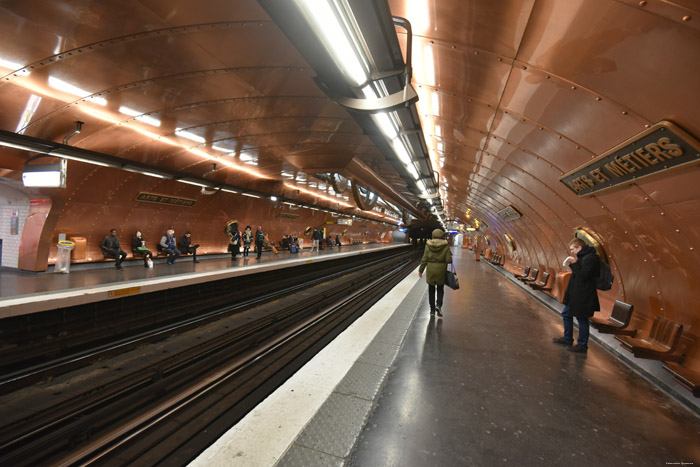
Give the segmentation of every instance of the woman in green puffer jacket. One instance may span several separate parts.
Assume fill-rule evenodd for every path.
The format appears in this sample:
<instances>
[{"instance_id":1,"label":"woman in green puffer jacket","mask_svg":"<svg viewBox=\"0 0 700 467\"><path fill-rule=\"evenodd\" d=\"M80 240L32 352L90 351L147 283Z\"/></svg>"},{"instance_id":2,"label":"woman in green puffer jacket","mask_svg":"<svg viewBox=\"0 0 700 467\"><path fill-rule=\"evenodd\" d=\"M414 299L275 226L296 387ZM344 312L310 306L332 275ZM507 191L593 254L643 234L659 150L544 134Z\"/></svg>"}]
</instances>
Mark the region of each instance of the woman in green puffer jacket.
<instances>
[{"instance_id":1,"label":"woman in green puffer jacket","mask_svg":"<svg viewBox=\"0 0 700 467\"><path fill-rule=\"evenodd\" d=\"M436 313L440 317L442 317L441 309L444 295L444 286L447 267L452 261L452 256L447 241L443 239L444 235L443 231L439 229L435 229L432 233L432 239L427 241L424 253L419 270L419 277L422 277L423 271L427 268L426 281L429 286L429 302L432 316ZM437 287L437 306L435 300L435 291Z\"/></svg>"}]
</instances>

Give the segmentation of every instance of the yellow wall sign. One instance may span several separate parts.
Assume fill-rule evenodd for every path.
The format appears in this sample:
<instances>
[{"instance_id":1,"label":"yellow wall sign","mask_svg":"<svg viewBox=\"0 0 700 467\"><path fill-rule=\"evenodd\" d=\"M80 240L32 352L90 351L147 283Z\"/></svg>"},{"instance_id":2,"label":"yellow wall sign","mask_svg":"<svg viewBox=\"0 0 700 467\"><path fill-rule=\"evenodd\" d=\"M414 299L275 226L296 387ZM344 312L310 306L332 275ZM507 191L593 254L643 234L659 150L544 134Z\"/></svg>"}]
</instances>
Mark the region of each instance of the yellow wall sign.
<instances>
[{"instance_id":1,"label":"yellow wall sign","mask_svg":"<svg viewBox=\"0 0 700 467\"><path fill-rule=\"evenodd\" d=\"M111 298L124 296L136 294L140 293L140 287L130 287L132 288L127 288L114 290L108 292L108 297Z\"/></svg>"},{"instance_id":2,"label":"yellow wall sign","mask_svg":"<svg viewBox=\"0 0 700 467\"><path fill-rule=\"evenodd\" d=\"M164 195L149 193L141 192L136 196L136 201L146 202L179 206L186 207L192 207L196 202L195 200L176 197Z\"/></svg>"},{"instance_id":3,"label":"yellow wall sign","mask_svg":"<svg viewBox=\"0 0 700 467\"><path fill-rule=\"evenodd\" d=\"M559 180L579 196L589 195L609 188L634 182L642 178L661 172L700 161L700 142L667 120L654 125L645 131L613 148L590 162L564 175Z\"/></svg>"}]
</instances>

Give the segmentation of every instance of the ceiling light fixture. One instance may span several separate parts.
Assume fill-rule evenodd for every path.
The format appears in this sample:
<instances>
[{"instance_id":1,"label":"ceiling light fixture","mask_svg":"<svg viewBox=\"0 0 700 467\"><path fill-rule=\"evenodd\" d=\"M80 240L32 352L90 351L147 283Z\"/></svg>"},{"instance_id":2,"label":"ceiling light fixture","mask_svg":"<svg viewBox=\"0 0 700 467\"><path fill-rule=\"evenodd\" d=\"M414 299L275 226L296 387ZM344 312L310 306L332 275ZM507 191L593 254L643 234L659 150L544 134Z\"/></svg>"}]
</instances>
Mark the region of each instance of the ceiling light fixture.
<instances>
[{"instance_id":1,"label":"ceiling light fixture","mask_svg":"<svg viewBox=\"0 0 700 467\"><path fill-rule=\"evenodd\" d=\"M48 164L41 164L31 165L27 163L34 158L31 158L25 165L22 177L23 185L27 187L41 187L66 188L66 172L67 164L65 160L56 163Z\"/></svg>"},{"instance_id":2,"label":"ceiling light fixture","mask_svg":"<svg viewBox=\"0 0 700 467\"><path fill-rule=\"evenodd\" d=\"M334 9L329 2L316 0L295 0L296 4L319 38L338 67L343 73L351 84L355 86L361 86L367 82L368 72L368 66L362 59L362 55L358 53L356 41L353 36L349 33L347 20L334 2Z\"/></svg>"}]
</instances>

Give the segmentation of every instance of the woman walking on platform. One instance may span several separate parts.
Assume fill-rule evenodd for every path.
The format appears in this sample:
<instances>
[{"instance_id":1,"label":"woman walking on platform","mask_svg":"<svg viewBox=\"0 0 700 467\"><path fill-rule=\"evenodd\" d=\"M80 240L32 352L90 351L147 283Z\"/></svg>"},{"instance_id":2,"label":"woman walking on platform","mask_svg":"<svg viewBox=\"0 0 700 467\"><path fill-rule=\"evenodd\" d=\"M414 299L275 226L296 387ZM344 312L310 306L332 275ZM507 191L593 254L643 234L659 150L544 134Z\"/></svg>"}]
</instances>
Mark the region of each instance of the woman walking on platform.
<instances>
[{"instance_id":1,"label":"woman walking on platform","mask_svg":"<svg viewBox=\"0 0 700 467\"><path fill-rule=\"evenodd\" d=\"M439 229L435 229L432 233L432 239L427 241L419 270L419 277L422 277L423 272L427 267L426 281L429 286L429 294L430 314L433 315L437 312L438 317L443 317L441 309L443 301L445 278L448 264L452 263L452 255L447 241L443 239L444 235L443 231ZM437 305L435 299L435 292L437 288Z\"/></svg>"}]
</instances>

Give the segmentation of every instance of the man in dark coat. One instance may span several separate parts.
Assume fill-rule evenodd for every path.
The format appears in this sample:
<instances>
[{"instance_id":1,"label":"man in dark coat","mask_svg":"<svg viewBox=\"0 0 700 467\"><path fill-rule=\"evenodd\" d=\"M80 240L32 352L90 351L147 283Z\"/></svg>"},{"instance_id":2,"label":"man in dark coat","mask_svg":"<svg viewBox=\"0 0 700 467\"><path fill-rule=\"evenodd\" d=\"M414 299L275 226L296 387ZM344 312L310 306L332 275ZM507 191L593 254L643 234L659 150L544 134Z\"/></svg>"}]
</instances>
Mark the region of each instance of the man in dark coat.
<instances>
[{"instance_id":1,"label":"man in dark coat","mask_svg":"<svg viewBox=\"0 0 700 467\"><path fill-rule=\"evenodd\" d=\"M259 260L261 257L263 249L265 242L265 236L262 230L262 226L258 226L255 235L254 242L255 240L255 245L257 252L257 259Z\"/></svg>"},{"instance_id":2,"label":"man in dark coat","mask_svg":"<svg viewBox=\"0 0 700 467\"><path fill-rule=\"evenodd\" d=\"M569 242L570 255L564 262L564 266L568 265L572 271L563 301L565 305L562 315L564 326L564 336L552 340L558 344L566 345L569 351L580 353L587 353L589 333L589 318L600 309L596 286L596 280L600 272L600 259L596 253L595 249L589 246L582 240L577 237ZM573 317L576 317L579 325L579 332L576 345L573 345Z\"/></svg>"},{"instance_id":3,"label":"man in dark coat","mask_svg":"<svg viewBox=\"0 0 700 467\"><path fill-rule=\"evenodd\" d=\"M197 259L197 248L201 245L191 243L191 231L186 231L184 235L180 240L179 245L181 254L193 254L193 263L200 263Z\"/></svg>"},{"instance_id":4,"label":"man in dark coat","mask_svg":"<svg viewBox=\"0 0 700 467\"><path fill-rule=\"evenodd\" d=\"M102 250L105 257L110 257L116 259L116 270L122 270L121 264L127 256L126 252L125 252L120 248L120 244L116 229L110 229L110 235L105 237L100 245Z\"/></svg>"}]
</instances>

